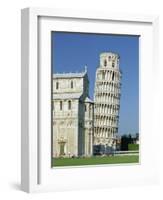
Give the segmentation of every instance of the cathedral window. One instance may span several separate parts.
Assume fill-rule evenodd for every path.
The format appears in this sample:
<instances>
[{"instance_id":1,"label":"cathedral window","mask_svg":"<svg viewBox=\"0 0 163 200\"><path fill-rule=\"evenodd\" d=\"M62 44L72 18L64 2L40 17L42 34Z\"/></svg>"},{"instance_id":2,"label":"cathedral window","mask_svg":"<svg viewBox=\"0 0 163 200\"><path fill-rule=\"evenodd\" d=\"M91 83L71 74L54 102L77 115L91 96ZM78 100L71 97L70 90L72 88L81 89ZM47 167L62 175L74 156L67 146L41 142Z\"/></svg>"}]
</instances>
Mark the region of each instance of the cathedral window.
<instances>
[{"instance_id":1,"label":"cathedral window","mask_svg":"<svg viewBox=\"0 0 163 200\"><path fill-rule=\"evenodd\" d=\"M62 110L63 106L62 105L62 101L60 101L60 110Z\"/></svg>"},{"instance_id":2,"label":"cathedral window","mask_svg":"<svg viewBox=\"0 0 163 200\"><path fill-rule=\"evenodd\" d=\"M54 110L54 102L52 101L51 107L52 105L52 110Z\"/></svg>"},{"instance_id":3,"label":"cathedral window","mask_svg":"<svg viewBox=\"0 0 163 200\"><path fill-rule=\"evenodd\" d=\"M85 104L85 113L87 110L87 106Z\"/></svg>"},{"instance_id":4,"label":"cathedral window","mask_svg":"<svg viewBox=\"0 0 163 200\"><path fill-rule=\"evenodd\" d=\"M104 60L104 66L107 66L107 62L108 61Z\"/></svg>"},{"instance_id":5,"label":"cathedral window","mask_svg":"<svg viewBox=\"0 0 163 200\"><path fill-rule=\"evenodd\" d=\"M102 75L102 79L105 79L105 73L103 71Z\"/></svg>"},{"instance_id":6,"label":"cathedral window","mask_svg":"<svg viewBox=\"0 0 163 200\"><path fill-rule=\"evenodd\" d=\"M56 89L59 89L59 82L56 82Z\"/></svg>"},{"instance_id":7,"label":"cathedral window","mask_svg":"<svg viewBox=\"0 0 163 200\"><path fill-rule=\"evenodd\" d=\"M73 81L71 81L71 88L73 88Z\"/></svg>"},{"instance_id":8,"label":"cathedral window","mask_svg":"<svg viewBox=\"0 0 163 200\"><path fill-rule=\"evenodd\" d=\"M68 109L71 110L71 101L68 101Z\"/></svg>"},{"instance_id":9,"label":"cathedral window","mask_svg":"<svg viewBox=\"0 0 163 200\"><path fill-rule=\"evenodd\" d=\"M112 63L112 67L114 68L115 67L115 63L113 61Z\"/></svg>"},{"instance_id":10,"label":"cathedral window","mask_svg":"<svg viewBox=\"0 0 163 200\"><path fill-rule=\"evenodd\" d=\"M112 81L114 81L114 73L113 71L112 77Z\"/></svg>"}]
</instances>

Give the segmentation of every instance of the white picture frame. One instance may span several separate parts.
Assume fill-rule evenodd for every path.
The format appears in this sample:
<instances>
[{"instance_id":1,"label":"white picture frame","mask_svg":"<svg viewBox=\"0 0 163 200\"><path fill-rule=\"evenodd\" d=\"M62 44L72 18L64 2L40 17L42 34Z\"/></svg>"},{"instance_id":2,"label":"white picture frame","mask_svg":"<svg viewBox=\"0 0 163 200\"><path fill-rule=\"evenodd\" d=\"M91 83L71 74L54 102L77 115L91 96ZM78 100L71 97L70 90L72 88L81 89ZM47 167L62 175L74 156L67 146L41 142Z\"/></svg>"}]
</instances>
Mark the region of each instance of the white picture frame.
<instances>
[{"instance_id":1,"label":"white picture frame","mask_svg":"<svg viewBox=\"0 0 163 200\"><path fill-rule=\"evenodd\" d=\"M159 138L159 131L155 117L154 105L157 101L159 93L157 89L158 65L158 16L140 16L134 15L84 11L86 12L71 10L58 10L43 8L26 8L22 10L22 19L21 23L22 27L22 46L21 55L22 75L21 73L22 81L21 83L22 87L22 99L21 154L21 184L22 190L27 192L48 191L56 191L78 189L85 189L106 188L119 186L153 184L158 183L159 177L158 169L159 163L158 147L156 142L153 142L153 138ZM51 105L50 107L51 95L51 40L50 33L55 30L60 31L109 33L116 34L141 35L140 45L140 87L140 125L141 137L140 164L134 165L118 165L91 167L76 167L57 169L52 169L50 164L51 154ZM149 105L151 114L149 116ZM152 89L153 95L150 94Z\"/></svg>"}]
</instances>

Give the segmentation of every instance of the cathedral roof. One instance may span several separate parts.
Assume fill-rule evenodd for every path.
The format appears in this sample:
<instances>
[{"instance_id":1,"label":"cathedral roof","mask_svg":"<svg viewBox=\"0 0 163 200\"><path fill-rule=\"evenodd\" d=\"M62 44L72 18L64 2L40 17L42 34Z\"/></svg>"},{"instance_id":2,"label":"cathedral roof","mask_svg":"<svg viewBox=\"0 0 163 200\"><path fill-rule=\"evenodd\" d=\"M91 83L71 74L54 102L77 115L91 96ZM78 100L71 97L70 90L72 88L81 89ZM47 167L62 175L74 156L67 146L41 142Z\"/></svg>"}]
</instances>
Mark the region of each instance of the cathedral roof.
<instances>
[{"instance_id":1,"label":"cathedral roof","mask_svg":"<svg viewBox=\"0 0 163 200\"><path fill-rule=\"evenodd\" d=\"M65 93L61 94L60 93L56 94L53 94L53 99L78 99L83 95L80 93Z\"/></svg>"},{"instance_id":2,"label":"cathedral roof","mask_svg":"<svg viewBox=\"0 0 163 200\"><path fill-rule=\"evenodd\" d=\"M86 97L85 100L85 102L94 103L89 97Z\"/></svg>"},{"instance_id":3,"label":"cathedral roof","mask_svg":"<svg viewBox=\"0 0 163 200\"><path fill-rule=\"evenodd\" d=\"M55 73L53 74L53 78L80 78L84 77L87 73L85 70L84 72L76 73Z\"/></svg>"}]
</instances>

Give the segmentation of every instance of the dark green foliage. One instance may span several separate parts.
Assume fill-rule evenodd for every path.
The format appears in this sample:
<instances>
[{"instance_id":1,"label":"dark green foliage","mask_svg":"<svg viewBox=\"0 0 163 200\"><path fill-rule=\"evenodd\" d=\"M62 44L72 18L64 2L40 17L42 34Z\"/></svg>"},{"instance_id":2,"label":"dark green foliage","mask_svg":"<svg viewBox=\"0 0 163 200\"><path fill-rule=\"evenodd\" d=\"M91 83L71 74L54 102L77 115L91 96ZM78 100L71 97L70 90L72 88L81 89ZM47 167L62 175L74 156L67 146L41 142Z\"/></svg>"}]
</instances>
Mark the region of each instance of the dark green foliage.
<instances>
[{"instance_id":1,"label":"dark green foliage","mask_svg":"<svg viewBox=\"0 0 163 200\"><path fill-rule=\"evenodd\" d=\"M126 135L122 135L121 140L121 151L129 151L130 149L129 148L129 144L135 144L139 139L139 135L137 132L135 136L134 136L130 134ZM137 148L136 150L138 150Z\"/></svg>"},{"instance_id":2,"label":"dark green foliage","mask_svg":"<svg viewBox=\"0 0 163 200\"><path fill-rule=\"evenodd\" d=\"M121 151L128 151L128 144L132 143L132 139L131 134L127 135L123 135L121 138Z\"/></svg>"}]
</instances>

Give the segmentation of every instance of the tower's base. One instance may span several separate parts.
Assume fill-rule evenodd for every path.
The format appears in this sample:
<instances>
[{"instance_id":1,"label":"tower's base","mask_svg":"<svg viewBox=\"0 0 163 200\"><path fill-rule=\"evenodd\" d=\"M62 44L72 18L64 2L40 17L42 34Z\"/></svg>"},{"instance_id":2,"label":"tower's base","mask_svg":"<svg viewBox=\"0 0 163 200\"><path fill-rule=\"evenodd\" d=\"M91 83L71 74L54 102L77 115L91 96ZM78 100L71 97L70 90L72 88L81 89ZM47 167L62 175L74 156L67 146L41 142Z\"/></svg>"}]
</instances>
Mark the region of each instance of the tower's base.
<instances>
[{"instance_id":1,"label":"tower's base","mask_svg":"<svg viewBox=\"0 0 163 200\"><path fill-rule=\"evenodd\" d=\"M93 154L94 156L99 155L99 156L102 155L113 155L115 152L116 148L112 146L104 145L100 144L98 145L94 145L93 148Z\"/></svg>"}]
</instances>

